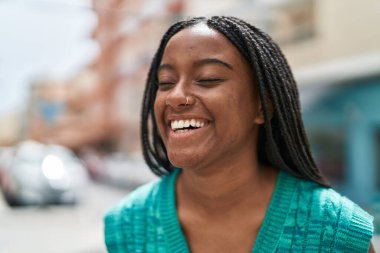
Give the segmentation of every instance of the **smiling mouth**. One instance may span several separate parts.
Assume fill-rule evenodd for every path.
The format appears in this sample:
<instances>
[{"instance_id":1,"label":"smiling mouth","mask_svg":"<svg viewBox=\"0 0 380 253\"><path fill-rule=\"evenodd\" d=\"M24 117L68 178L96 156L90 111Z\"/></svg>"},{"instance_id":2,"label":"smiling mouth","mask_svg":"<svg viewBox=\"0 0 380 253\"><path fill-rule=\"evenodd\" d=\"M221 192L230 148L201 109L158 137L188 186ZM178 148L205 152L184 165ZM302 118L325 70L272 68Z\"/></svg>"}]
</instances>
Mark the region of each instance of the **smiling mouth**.
<instances>
[{"instance_id":1,"label":"smiling mouth","mask_svg":"<svg viewBox=\"0 0 380 253\"><path fill-rule=\"evenodd\" d=\"M170 121L170 126L173 131L177 133L181 133L186 132L204 127L204 125L205 127L207 122L203 120L195 119L188 119L184 120L174 120Z\"/></svg>"}]
</instances>

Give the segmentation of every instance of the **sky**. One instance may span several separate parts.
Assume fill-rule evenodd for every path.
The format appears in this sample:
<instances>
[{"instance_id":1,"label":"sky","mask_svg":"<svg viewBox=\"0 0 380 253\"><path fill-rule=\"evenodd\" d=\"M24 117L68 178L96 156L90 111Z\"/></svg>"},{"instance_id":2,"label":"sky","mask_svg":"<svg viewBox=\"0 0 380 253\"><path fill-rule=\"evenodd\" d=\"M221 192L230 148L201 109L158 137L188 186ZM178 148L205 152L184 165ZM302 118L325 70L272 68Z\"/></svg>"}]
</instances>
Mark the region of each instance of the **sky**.
<instances>
[{"instance_id":1,"label":"sky","mask_svg":"<svg viewBox=\"0 0 380 253\"><path fill-rule=\"evenodd\" d=\"M97 44L91 40L90 35L96 23L96 18L90 7L90 0L0 0L0 108L0 117L13 112L23 110L28 97L29 86L33 80L39 77L46 76L61 80L69 78L94 58L97 52Z\"/></svg>"}]
</instances>

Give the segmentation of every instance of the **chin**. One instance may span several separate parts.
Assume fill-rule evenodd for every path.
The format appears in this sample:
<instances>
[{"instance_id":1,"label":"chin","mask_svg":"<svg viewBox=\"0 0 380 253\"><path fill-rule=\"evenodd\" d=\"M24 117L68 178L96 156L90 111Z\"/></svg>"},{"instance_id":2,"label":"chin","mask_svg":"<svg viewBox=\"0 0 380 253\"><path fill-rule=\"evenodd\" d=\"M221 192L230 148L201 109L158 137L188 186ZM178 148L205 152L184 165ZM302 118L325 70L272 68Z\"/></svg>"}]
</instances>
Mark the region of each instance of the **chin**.
<instances>
[{"instance_id":1,"label":"chin","mask_svg":"<svg viewBox=\"0 0 380 253\"><path fill-rule=\"evenodd\" d=\"M193 168L198 166L200 162L200 158L199 155L195 154L193 153L195 152L168 152L168 156L169 160L173 166L180 168Z\"/></svg>"}]
</instances>

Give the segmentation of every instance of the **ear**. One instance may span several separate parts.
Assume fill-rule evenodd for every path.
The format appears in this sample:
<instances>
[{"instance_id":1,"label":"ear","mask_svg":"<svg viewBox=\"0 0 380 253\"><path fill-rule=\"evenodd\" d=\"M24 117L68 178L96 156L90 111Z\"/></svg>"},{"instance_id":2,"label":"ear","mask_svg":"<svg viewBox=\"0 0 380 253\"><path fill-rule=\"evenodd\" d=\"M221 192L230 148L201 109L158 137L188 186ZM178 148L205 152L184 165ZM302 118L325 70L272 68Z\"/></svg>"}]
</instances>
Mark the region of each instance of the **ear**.
<instances>
[{"instance_id":1,"label":"ear","mask_svg":"<svg viewBox=\"0 0 380 253\"><path fill-rule=\"evenodd\" d=\"M257 125L264 124L265 121L263 107L260 99L259 104L259 106L257 115L254 120L254 123L259 124ZM273 114L273 106L270 100L268 99L266 99L267 103L267 106L269 114L270 119L272 118Z\"/></svg>"}]
</instances>

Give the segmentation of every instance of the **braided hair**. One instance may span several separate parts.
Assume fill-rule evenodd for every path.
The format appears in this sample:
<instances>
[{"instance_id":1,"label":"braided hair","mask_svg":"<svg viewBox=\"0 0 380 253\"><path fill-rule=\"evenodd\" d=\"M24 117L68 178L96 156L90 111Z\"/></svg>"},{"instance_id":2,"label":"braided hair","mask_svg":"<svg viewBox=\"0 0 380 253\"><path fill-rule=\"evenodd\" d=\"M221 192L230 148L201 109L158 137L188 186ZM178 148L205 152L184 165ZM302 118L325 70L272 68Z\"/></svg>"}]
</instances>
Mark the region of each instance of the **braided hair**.
<instances>
[{"instance_id":1,"label":"braided hair","mask_svg":"<svg viewBox=\"0 0 380 253\"><path fill-rule=\"evenodd\" d=\"M154 174L161 176L166 174L174 169L167 157L166 149L160 136L154 116L154 103L158 87L158 81L157 72L167 43L175 34L186 28L202 23L224 35L239 51L250 65L256 78L265 123L259 126L258 141L258 158L260 164L272 166L283 170L297 177L313 181L325 186L330 186L317 167L312 156L304 128L301 116L298 90L292 73L286 59L277 45L268 35L257 28L236 17L214 16L210 18L198 17L176 23L169 28L162 38L158 49L153 58L148 75L143 100L141 124L141 137L144 159ZM273 116L269 111L273 106Z\"/></svg>"}]
</instances>

